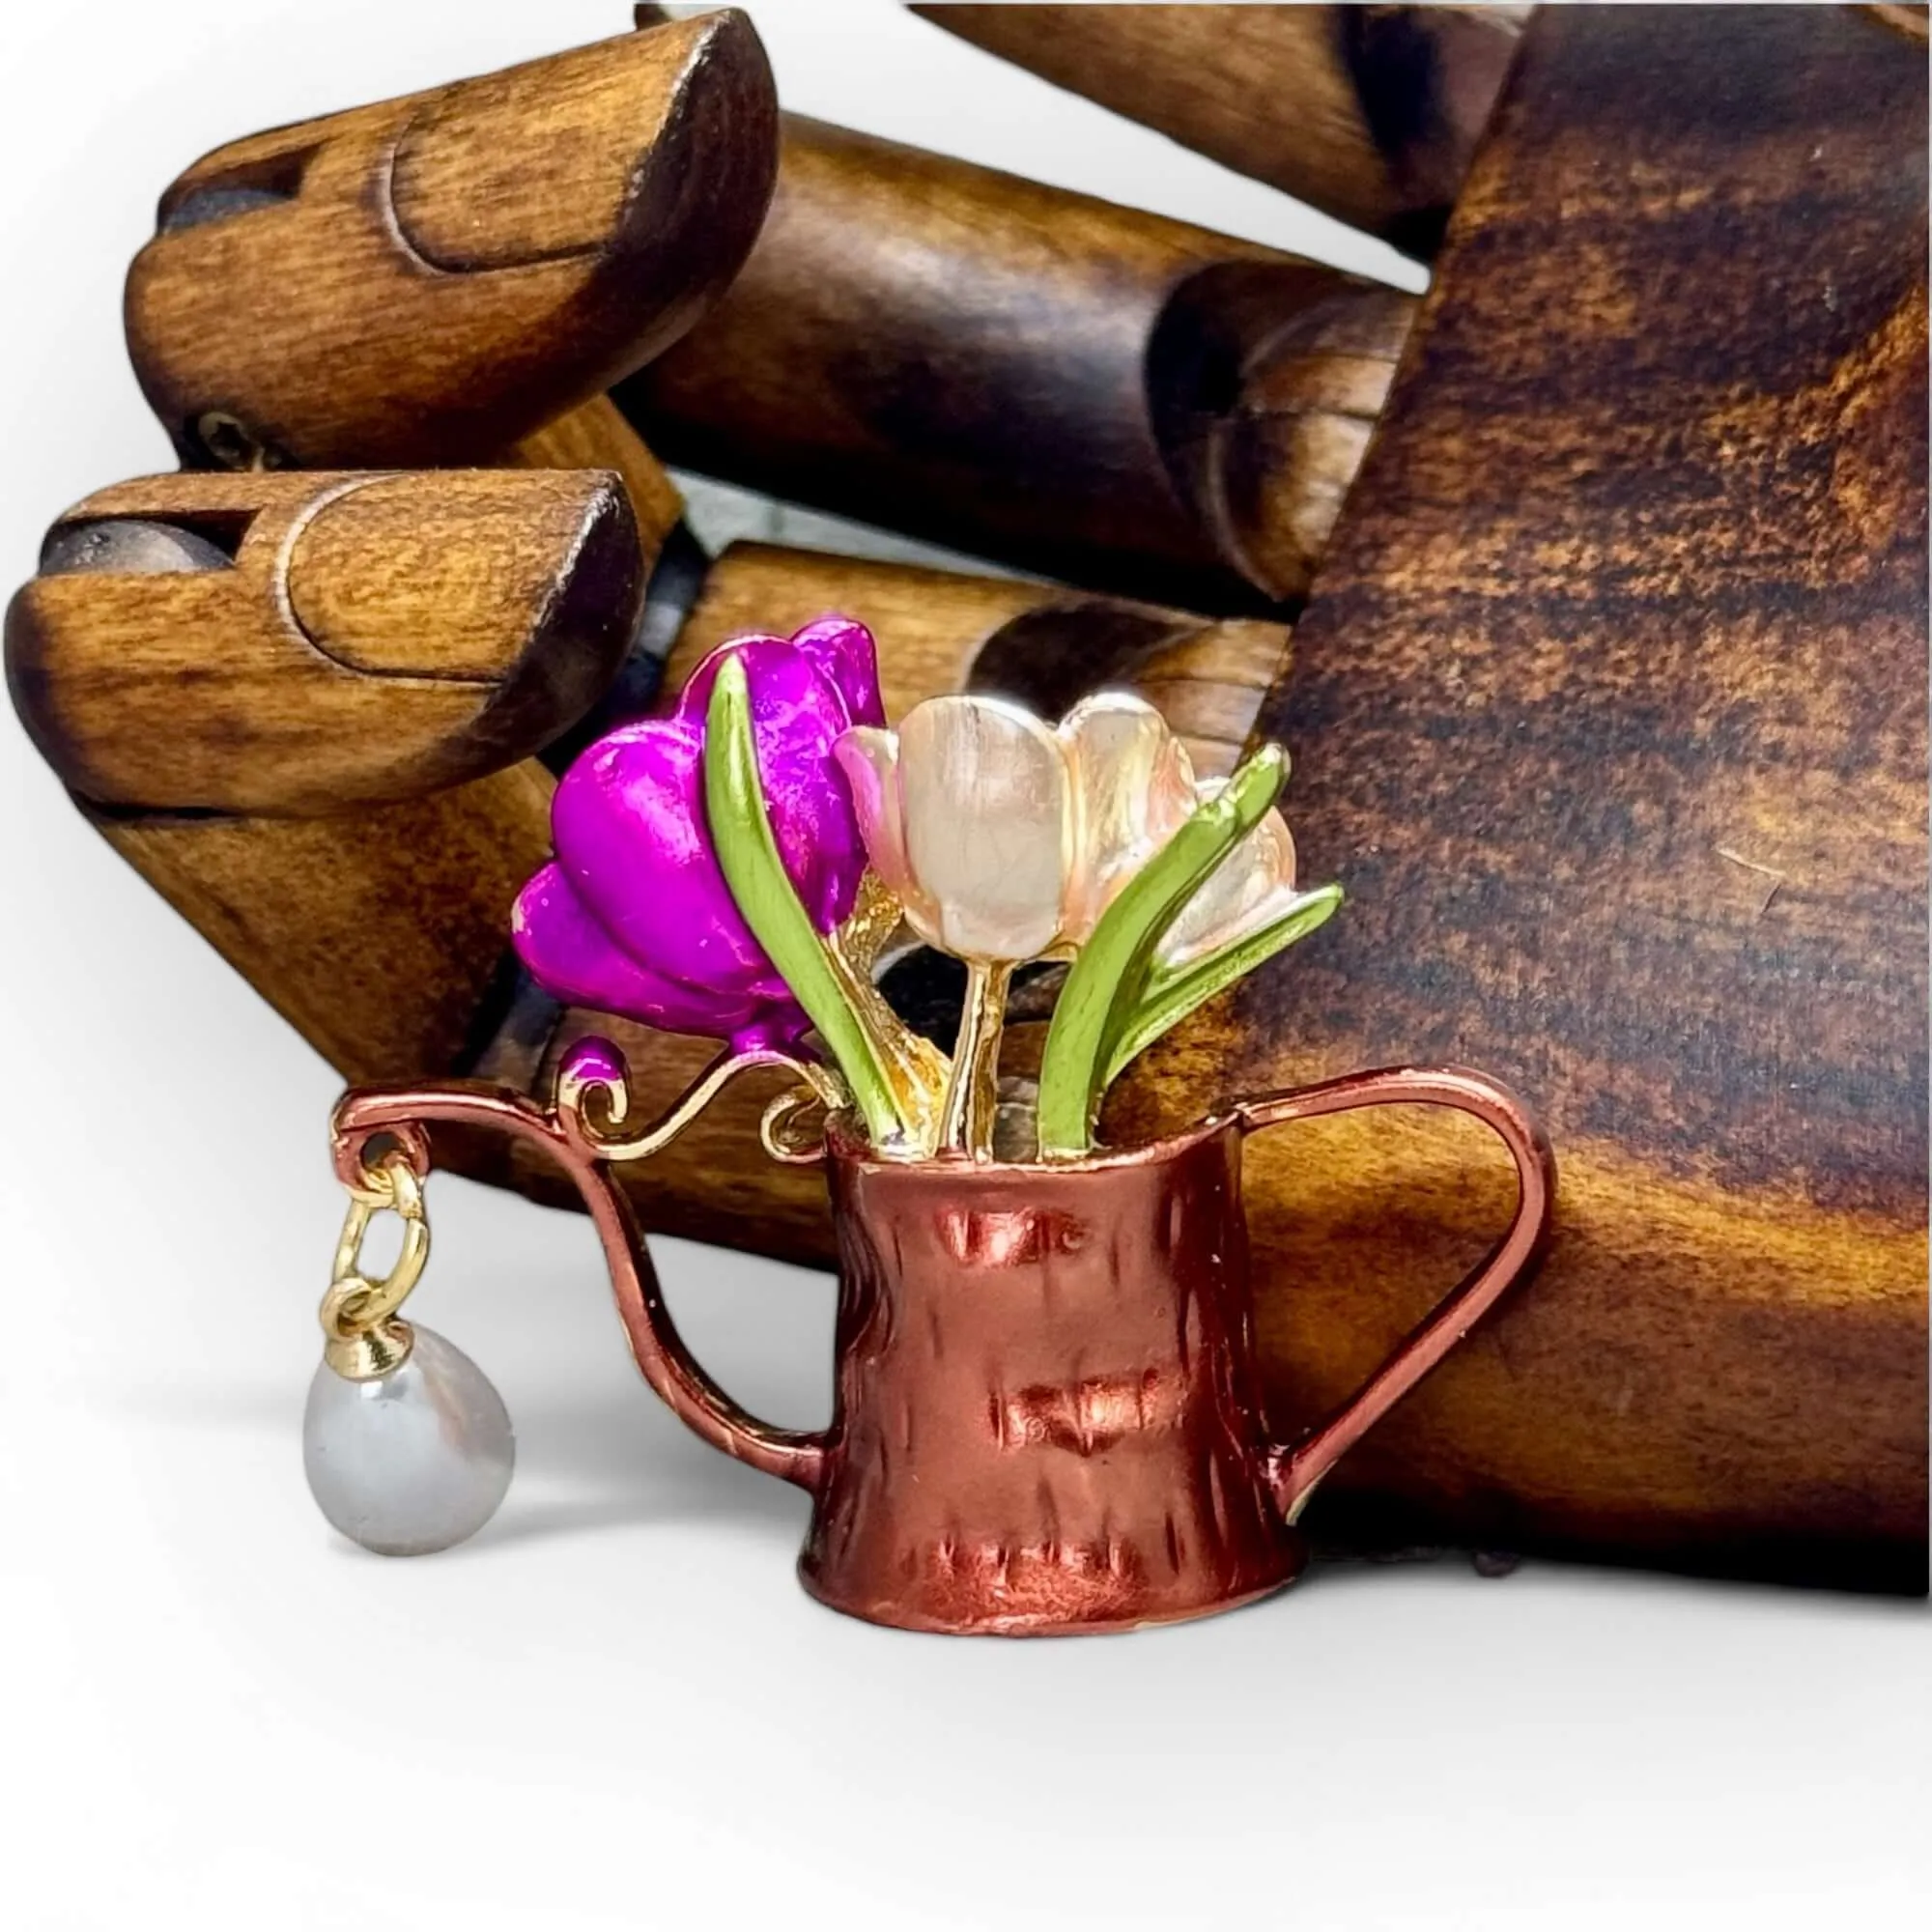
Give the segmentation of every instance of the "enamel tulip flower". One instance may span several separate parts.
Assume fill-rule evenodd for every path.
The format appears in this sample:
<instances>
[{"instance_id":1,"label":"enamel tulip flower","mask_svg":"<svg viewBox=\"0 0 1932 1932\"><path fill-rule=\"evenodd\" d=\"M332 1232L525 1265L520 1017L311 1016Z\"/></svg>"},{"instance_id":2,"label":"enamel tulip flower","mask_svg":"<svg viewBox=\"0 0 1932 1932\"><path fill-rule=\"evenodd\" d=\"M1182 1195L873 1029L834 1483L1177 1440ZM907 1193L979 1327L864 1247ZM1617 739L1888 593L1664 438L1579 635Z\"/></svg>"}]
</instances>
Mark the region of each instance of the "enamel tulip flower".
<instances>
[{"instance_id":1,"label":"enamel tulip flower","mask_svg":"<svg viewBox=\"0 0 1932 1932\"><path fill-rule=\"evenodd\" d=\"M990 1109L1004 998L1013 964L1036 957L1079 955L1106 929L1111 909L1195 816L1210 807L1233 836L1189 841L1203 862L1152 907L1162 923L1111 936L1102 966L1068 981L1078 1006L1106 1012L1076 1077L1054 1052L1057 1013L1042 1075L1042 1123L1068 1131L1077 1091L1082 1148L1122 1037L1144 1046L1196 1004L1331 912L1334 896L1295 895L1292 838L1271 802L1285 775L1285 760L1264 756L1229 785L1197 785L1187 753L1153 707L1127 694L1103 693L1081 701L1054 727L998 697L944 696L918 705L895 731L857 725L838 745L872 864L923 939L964 959L969 971L966 1008L944 1122L947 1145L976 1144ZM1153 1007L1136 1019L1129 980Z\"/></svg>"},{"instance_id":2,"label":"enamel tulip flower","mask_svg":"<svg viewBox=\"0 0 1932 1932\"><path fill-rule=\"evenodd\" d=\"M845 729L882 723L873 640L862 625L826 618L785 639L756 636L720 647L696 669L670 716L626 724L590 745L560 781L552 809L555 860L528 881L514 909L513 939L520 956L537 980L561 999L671 1031L722 1037L739 1051L795 1043L810 1026L808 1015L732 900L707 823L702 773L706 711L722 666L728 658L744 668L766 811L787 877L815 930L828 933L852 912L866 860L848 792L831 752Z\"/></svg>"},{"instance_id":3,"label":"enamel tulip flower","mask_svg":"<svg viewBox=\"0 0 1932 1932\"><path fill-rule=\"evenodd\" d=\"M1129 875L1186 814L1193 793L1185 754L1153 708L1129 696L1107 694L1085 700L1053 728L1020 707L991 696L942 696L915 706L896 732L858 725L838 746L872 864L922 939L966 961L969 976L961 1029L942 1116L942 1144L954 1150L982 1145L990 1134L1005 1000L1014 965L1078 945Z\"/></svg>"},{"instance_id":4,"label":"enamel tulip flower","mask_svg":"<svg viewBox=\"0 0 1932 1932\"><path fill-rule=\"evenodd\" d=\"M968 961L1012 964L1082 943L1120 888L1193 810L1196 792L1187 753L1156 711L1136 696L1108 693L1083 700L1054 728L1004 699L976 696L941 696L916 706L896 732L858 725L838 744L873 867L903 903L908 922L926 942Z\"/></svg>"},{"instance_id":5,"label":"enamel tulip flower","mask_svg":"<svg viewBox=\"0 0 1932 1932\"><path fill-rule=\"evenodd\" d=\"M1157 961L1169 968L1185 967L1265 929L1303 901L1295 887L1295 853L1292 836L1279 810L1271 809L1214 869L1163 935L1156 949Z\"/></svg>"},{"instance_id":6,"label":"enamel tulip flower","mask_svg":"<svg viewBox=\"0 0 1932 1932\"><path fill-rule=\"evenodd\" d=\"M667 1029L721 1037L733 1057L814 1052L813 1088L851 1109L883 1155L990 1157L1005 998L1015 966L1039 957L1072 962L1046 1036L1036 1108L1037 1145L1047 1159L1088 1151L1106 1086L1133 1057L1217 991L1322 922L1339 902L1339 890L1296 891L1293 843L1274 803L1286 776L1286 755L1266 746L1225 781L1197 783L1186 751L1154 709L1134 696L1106 692L1083 700L1054 726L998 697L931 698L886 729L870 633L846 619L825 618L793 636L739 639L704 660L668 717L625 726L592 745L560 783L553 812L556 859L528 883L516 908L515 944L531 973L559 997ZM920 939L965 961L969 986L952 1059L911 1035L878 994L871 969L899 920Z\"/></svg>"}]
</instances>

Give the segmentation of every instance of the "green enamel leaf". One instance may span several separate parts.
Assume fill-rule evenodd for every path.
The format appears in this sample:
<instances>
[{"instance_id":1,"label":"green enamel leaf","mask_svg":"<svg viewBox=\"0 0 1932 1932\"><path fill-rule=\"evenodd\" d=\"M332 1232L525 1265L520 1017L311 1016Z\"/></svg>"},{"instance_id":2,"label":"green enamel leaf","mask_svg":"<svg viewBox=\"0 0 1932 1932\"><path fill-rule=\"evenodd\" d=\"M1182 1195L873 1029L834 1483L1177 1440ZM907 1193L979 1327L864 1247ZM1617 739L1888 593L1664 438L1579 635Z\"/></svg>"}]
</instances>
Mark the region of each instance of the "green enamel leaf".
<instances>
[{"instance_id":1,"label":"green enamel leaf","mask_svg":"<svg viewBox=\"0 0 1932 1932\"><path fill-rule=\"evenodd\" d=\"M1267 746L1241 766L1213 799L1202 804L1111 904L1076 959L1056 1004L1041 1065L1037 1096L1040 1151L1048 1157L1075 1157L1087 1151L1113 1059L1113 1043L1123 1032L1126 1012L1139 1003L1158 940L1212 870L1271 808L1287 777L1287 755L1279 747Z\"/></svg>"},{"instance_id":2,"label":"green enamel leaf","mask_svg":"<svg viewBox=\"0 0 1932 1932\"><path fill-rule=\"evenodd\" d=\"M1181 968L1151 971L1144 996L1127 1018L1113 1046L1102 1090L1109 1086L1134 1058L1214 995L1259 967L1268 958L1324 924L1344 900L1340 885L1330 885L1299 896L1278 919L1219 950Z\"/></svg>"},{"instance_id":3,"label":"green enamel leaf","mask_svg":"<svg viewBox=\"0 0 1932 1932\"><path fill-rule=\"evenodd\" d=\"M756 757L749 687L743 666L734 657L720 668L707 708L703 771L706 811L714 849L738 910L810 1018L839 1069L875 1146L898 1138L904 1127L872 1037L843 992L825 947L789 880L770 826Z\"/></svg>"}]
</instances>

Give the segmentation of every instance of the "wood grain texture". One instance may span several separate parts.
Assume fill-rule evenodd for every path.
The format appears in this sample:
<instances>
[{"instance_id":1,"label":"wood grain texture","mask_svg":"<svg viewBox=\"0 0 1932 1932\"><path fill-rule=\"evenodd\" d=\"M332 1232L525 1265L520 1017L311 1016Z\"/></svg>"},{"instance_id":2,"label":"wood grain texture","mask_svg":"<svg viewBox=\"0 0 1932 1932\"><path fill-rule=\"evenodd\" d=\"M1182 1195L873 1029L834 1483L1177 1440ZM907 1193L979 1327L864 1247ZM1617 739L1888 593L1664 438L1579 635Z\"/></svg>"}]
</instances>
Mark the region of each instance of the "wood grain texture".
<instances>
[{"instance_id":1,"label":"wood grain texture","mask_svg":"<svg viewBox=\"0 0 1932 1932\"><path fill-rule=\"evenodd\" d=\"M776 158L776 106L763 51L744 15L726 11L615 39L491 75L238 140L197 161L162 196L157 234L133 262L125 305L129 349L144 390L188 464L243 465L259 450L274 465L383 467L483 461L600 392L679 335L735 272L757 233L769 197Z\"/></svg>"},{"instance_id":2,"label":"wood grain texture","mask_svg":"<svg viewBox=\"0 0 1932 1932\"><path fill-rule=\"evenodd\" d=\"M667 539L683 517L684 504L675 485L607 394L551 420L500 452L493 460L503 466L543 469L601 469L614 471L623 484L637 525L641 559L646 572L655 564Z\"/></svg>"},{"instance_id":3,"label":"wood grain texture","mask_svg":"<svg viewBox=\"0 0 1932 1932\"><path fill-rule=\"evenodd\" d=\"M1558 1232L1544 1277L1344 1463L1321 1499L1330 1524L1845 1581L1924 1585L1926 1505L1926 68L1921 47L1853 9L1543 9L1451 227L1422 323L1263 727L1298 753L1291 810L1309 876L1341 875L1352 897L1341 918L1158 1050L1118 1096L1109 1125L1125 1134L1194 1117L1211 1097L1395 1059L1466 1060L1508 1079L1544 1111L1563 1162ZM1472 1182L1455 1133L1420 1122L1311 1127L1254 1147L1249 1179L1273 1398L1288 1418L1312 1415L1344 1393L1504 1216L1503 1182Z\"/></svg>"},{"instance_id":4,"label":"wood grain texture","mask_svg":"<svg viewBox=\"0 0 1932 1932\"><path fill-rule=\"evenodd\" d=\"M528 761L491 777L412 800L326 818L194 817L159 812L90 815L102 835L348 1081L392 1081L459 1071L472 1055L474 1030L499 977L509 908L526 878L549 857L549 778Z\"/></svg>"},{"instance_id":5,"label":"wood grain texture","mask_svg":"<svg viewBox=\"0 0 1932 1932\"><path fill-rule=\"evenodd\" d=\"M641 554L627 498L611 472L509 470L399 474L190 473L141 479L96 493L63 516L49 536L56 548L96 528L134 526L199 539L203 567L131 571L95 566L37 576L14 596L6 619L7 673L15 707L43 754L71 788L97 804L127 810L315 816L410 798L486 775L532 755L589 710L622 664L642 591Z\"/></svg>"},{"instance_id":6,"label":"wood grain texture","mask_svg":"<svg viewBox=\"0 0 1932 1932\"><path fill-rule=\"evenodd\" d=\"M1004 624L1066 595L1053 586L1010 579L980 577L746 542L730 545L714 560L700 598L692 610L666 665L665 691L674 695L706 653L733 638L759 632L784 636L822 615L839 613L855 616L871 628L878 645L882 696L889 717L895 719L925 696L963 689L978 651Z\"/></svg>"},{"instance_id":7,"label":"wood grain texture","mask_svg":"<svg viewBox=\"0 0 1932 1932\"><path fill-rule=\"evenodd\" d=\"M1432 254L1514 50L1521 8L1282 5L943 5L912 7L937 26L1166 134L1185 145L1422 256Z\"/></svg>"},{"instance_id":8,"label":"wood grain texture","mask_svg":"<svg viewBox=\"0 0 1932 1932\"><path fill-rule=\"evenodd\" d=\"M787 118L773 213L741 276L691 336L615 393L650 445L669 462L1115 593L1223 611L1291 603L1304 592L1384 393L1413 309L1412 298L1254 244L793 116Z\"/></svg>"}]
</instances>

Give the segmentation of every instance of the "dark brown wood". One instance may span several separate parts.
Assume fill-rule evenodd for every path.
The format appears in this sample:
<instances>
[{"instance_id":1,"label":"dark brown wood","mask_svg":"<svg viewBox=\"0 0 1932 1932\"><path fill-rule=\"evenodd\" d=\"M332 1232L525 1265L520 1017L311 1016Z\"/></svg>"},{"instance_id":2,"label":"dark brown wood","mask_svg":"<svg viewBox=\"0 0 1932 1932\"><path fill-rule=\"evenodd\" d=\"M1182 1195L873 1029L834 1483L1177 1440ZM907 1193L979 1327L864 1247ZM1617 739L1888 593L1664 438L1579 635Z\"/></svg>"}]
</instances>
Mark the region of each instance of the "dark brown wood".
<instances>
[{"instance_id":1,"label":"dark brown wood","mask_svg":"<svg viewBox=\"0 0 1932 1932\"><path fill-rule=\"evenodd\" d=\"M601 390L682 330L736 269L762 219L776 162L776 111L763 52L743 15L726 12L232 144L191 167L163 196L159 231L129 272L127 324L136 373L188 463L219 467L496 461L567 474L156 478L90 499L75 520L118 519L122 536L54 539L112 551L113 571L37 579L17 599L8 643L15 703L104 835L343 1072L357 1080L460 1068L491 1032L510 982L502 943L510 899L548 849L549 775L530 757L583 723L624 666L644 580L681 514L676 491Z\"/></svg>"},{"instance_id":2,"label":"dark brown wood","mask_svg":"<svg viewBox=\"0 0 1932 1932\"><path fill-rule=\"evenodd\" d=\"M953 34L1169 135L1191 148L1425 257L1433 252L1515 48L1522 8L1385 5L943 5L911 9Z\"/></svg>"},{"instance_id":3,"label":"dark brown wood","mask_svg":"<svg viewBox=\"0 0 1932 1932\"><path fill-rule=\"evenodd\" d=\"M1413 298L1261 246L811 121L788 116L773 213L742 274L716 309L685 341L616 392L648 443L670 462L1079 582L1209 610L1259 609L1301 596L1364 447L1413 310Z\"/></svg>"},{"instance_id":4,"label":"dark brown wood","mask_svg":"<svg viewBox=\"0 0 1932 1932\"><path fill-rule=\"evenodd\" d=\"M624 485L638 528L642 563L646 571L655 565L668 536L683 517L684 503L674 484L607 395L601 395L541 426L498 454L495 461L509 466L544 469L606 469L615 471Z\"/></svg>"},{"instance_id":5,"label":"dark brown wood","mask_svg":"<svg viewBox=\"0 0 1932 1932\"><path fill-rule=\"evenodd\" d=\"M557 1009L518 986L505 948L508 908L523 881L548 858L551 779L529 755L578 725L621 657L639 592L631 524L613 477L592 471L366 474L188 473L124 484L80 503L49 532L49 573L17 592L8 617L9 684L38 744L107 838L351 1081L388 1080L475 1070L543 1091L562 1048L589 1029L613 1033L633 1049L641 1105L671 1100L716 1048ZM1135 682L1169 704L1206 769L1222 770L1286 652L1286 629L1261 620L1218 621L1036 584L742 545L717 560L670 657L671 689L700 655L734 634L793 629L834 609L863 612L880 631L886 697L895 717L923 696L972 683L1054 707L1089 682ZM747 1081L637 1182L650 1226L743 1241L742 1201L758 1200L757 1239L795 1254L829 1255L823 1188L815 1175L772 1168L755 1136L768 1087ZM461 1150L467 1170L557 1199L554 1176L507 1148ZM144 547L88 570L66 548L118 530Z\"/></svg>"},{"instance_id":6,"label":"dark brown wood","mask_svg":"<svg viewBox=\"0 0 1932 1932\"><path fill-rule=\"evenodd\" d=\"M1120 1094L1116 1132L1179 1122L1214 1096L1396 1058L1468 1060L1509 1079L1545 1111L1563 1163L1557 1237L1542 1280L1344 1464L1322 1500L1331 1525L1850 1581L1924 1584L1926 1519L1926 69L1922 46L1854 9L1545 8L1452 223L1425 315L1263 726L1297 755L1291 811L1310 876L1342 876L1352 901L1327 929L1181 1033ZM1418 1314L1445 1264L1494 1226L1503 1181L1471 1185L1458 1140L1424 1125L1315 1127L1253 1149L1250 1186L1271 1395L1286 1418L1320 1411Z\"/></svg>"},{"instance_id":7,"label":"dark brown wood","mask_svg":"<svg viewBox=\"0 0 1932 1932\"><path fill-rule=\"evenodd\" d=\"M593 705L623 662L642 586L636 525L614 475L589 469L372 473L185 473L142 479L97 493L70 510L49 532L49 565L14 596L6 622L7 673L15 707L45 759L81 797L117 810L314 815L417 797L532 757ZM128 569L116 532L184 533L201 546L194 565Z\"/></svg>"},{"instance_id":8,"label":"dark brown wood","mask_svg":"<svg viewBox=\"0 0 1932 1932\"><path fill-rule=\"evenodd\" d=\"M764 53L743 14L728 10L618 38L511 70L235 141L195 162L162 196L157 234L134 260L126 293L128 345L142 387L188 464L385 467L484 461L597 394L677 337L736 271L759 229L776 166L776 106Z\"/></svg>"}]
</instances>

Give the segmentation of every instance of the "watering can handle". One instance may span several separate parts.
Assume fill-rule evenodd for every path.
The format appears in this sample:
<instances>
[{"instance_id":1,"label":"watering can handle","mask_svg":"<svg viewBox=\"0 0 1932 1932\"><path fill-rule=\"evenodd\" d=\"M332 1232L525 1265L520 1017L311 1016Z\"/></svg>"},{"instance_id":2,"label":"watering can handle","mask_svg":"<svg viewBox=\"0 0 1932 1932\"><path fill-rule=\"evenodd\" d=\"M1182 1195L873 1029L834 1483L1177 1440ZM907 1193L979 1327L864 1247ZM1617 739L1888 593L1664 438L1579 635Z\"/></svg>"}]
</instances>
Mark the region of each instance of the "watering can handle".
<instances>
[{"instance_id":1,"label":"watering can handle","mask_svg":"<svg viewBox=\"0 0 1932 1932\"><path fill-rule=\"evenodd\" d=\"M1554 1158L1547 1137L1518 1095L1482 1074L1460 1067L1403 1067L1373 1070L1240 1103L1236 1111L1242 1132L1368 1106L1406 1104L1448 1107L1476 1117L1502 1138L1517 1167L1520 1195L1512 1224L1496 1247L1399 1346L1356 1393L1293 1442L1270 1451L1269 1475L1275 1501L1285 1520L1293 1522L1319 1481L1352 1445L1448 1354L1482 1316L1533 1267L1548 1237L1555 1185Z\"/></svg>"}]
</instances>

